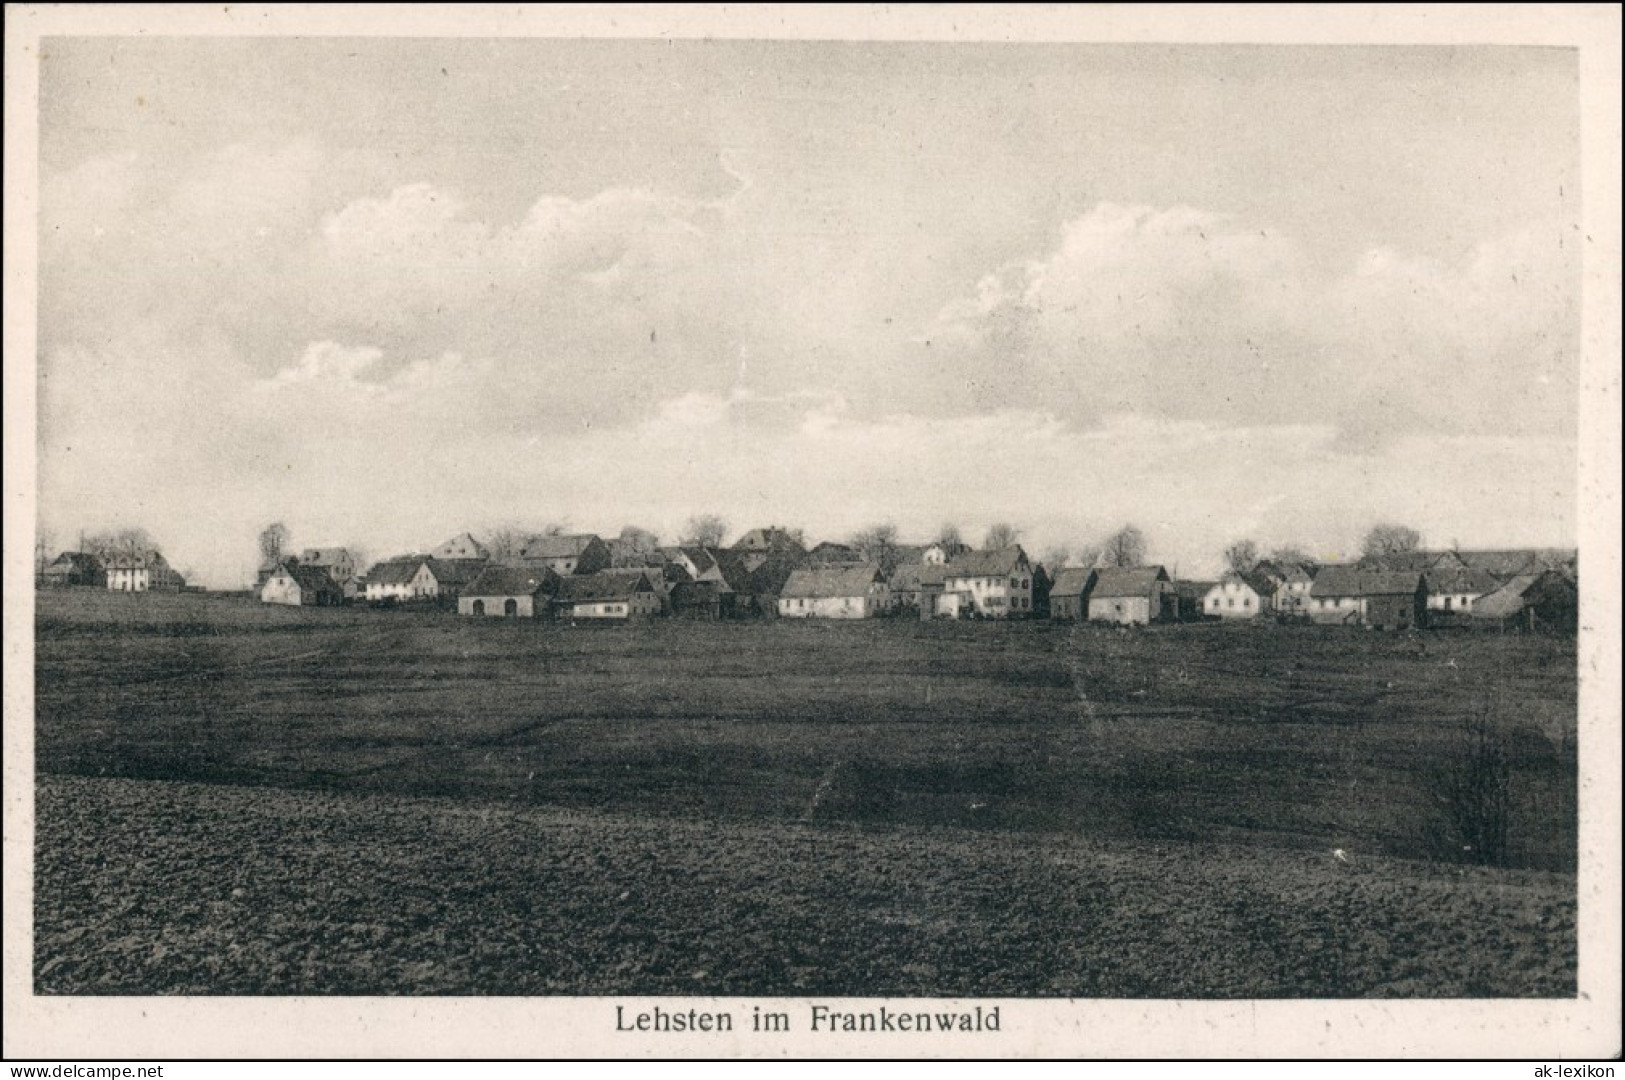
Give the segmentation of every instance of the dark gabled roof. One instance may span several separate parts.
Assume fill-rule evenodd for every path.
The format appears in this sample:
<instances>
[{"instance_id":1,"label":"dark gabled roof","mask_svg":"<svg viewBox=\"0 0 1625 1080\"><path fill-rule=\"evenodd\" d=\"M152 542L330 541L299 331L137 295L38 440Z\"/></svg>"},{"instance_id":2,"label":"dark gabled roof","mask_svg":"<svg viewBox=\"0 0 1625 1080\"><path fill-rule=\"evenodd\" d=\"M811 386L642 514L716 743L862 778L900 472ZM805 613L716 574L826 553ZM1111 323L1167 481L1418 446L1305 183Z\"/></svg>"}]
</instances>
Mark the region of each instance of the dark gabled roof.
<instances>
[{"instance_id":1,"label":"dark gabled roof","mask_svg":"<svg viewBox=\"0 0 1625 1080\"><path fill-rule=\"evenodd\" d=\"M1323 566L1317 574L1309 594L1314 597L1394 595L1415 593L1421 585L1424 575L1416 571L1375 570L1354 565Z\"/></svg>"},{"instance_id":2,"label":"dark gabled roof","mask_svg":"<svg viewBox=\"0 0 1625 1080\"><path fill-rule=\"evenodd\" d=\"M629 598L634 592L655 591L647 570L636 568L625 568L600 571L589 575L572 575L561 579L554 598L557 603L586 603Z\"/></svg>"},{"instance_id":3,"label":"dark gabled roof","mask_svg":"<svg viewBox=\"0 0 1625 1080\"><path fill-rule=\"evenodd\" d=\"M1355 565L1364 571L1393 571L1418 572L1430 570L1438 566L1442 561L1451 565L1455 561L1452 553L1421 550L1364 556Z\"/></svg>"},{"instance_id":4,"label":"dark gabled roof","mask_svg":"<svg viewBox=\"0 0 1625 1080\"><path fill-rule=\"evenodd\" d=\"M488 549L469 533L464 532L445 541L435 549L436 552L456 546L460 546L465 540L478 554L474 557L483 559L488 557Z\"/></svg>"},{"instance_id":5,"label":"dark gabled roof","mask_svg":"<svg viewBox=\"0 0 1625 1080\"><path fill-rule=\"evenodd\" d=\"M46 572L58 571L76 573L98 573L104 568L101 562L94 554L82 552L63 552L45 568Z\"/></svg>"},{"instance_id":6,"label":"dark gabled roof","mask_svg":"<svg viewBox=\"0 0 1625 1080\"><path fill-rule=\"evenodd\" d=\"M1462 568L1436 569L1425 574L1429 594L1457 593L1481 595L1493 592L1503 583L1487 570L1471 567Z\"/></svg>"},{"instance_id":7,"label":"dark gabled roof","mask_svg":"<svg viewBox=\"0 0 1625 1080\"><path fill-rule=\"evenodd\" d=\"M659 555L669 565L681 565L685 559L693 567L695 573L703 575L714 569L719 569L718 561L710 549L701 546L689 545L662 547L659 551Z\"/></svg>"},{"instance_id":8,"label":"dark gabled roof","mask_svg":"<svg viewBox=\"0 0 1625 1080\"><path fill-rule=\"evenodd\" d=\"M735 550L745 552L760 552L769 551L802 553L806 549L785 529L774 526L749 530L732 545Z\"/></svg>"},{"instance_id":9,"label":"dark gabled roof","mask_svg":"<svg viewBox=\"0 0 1625 1080\"><path fill-rule=\"evenodd\" d=\"M1516 575L1498 589L1475 600L1471 609L1472 616L1490 618L1514 615L1523 610L1532 595L1538 595L1547 590L1558 589L1567 600L1577 596L1573 583L1559 571L1552 570Z\"/></svg>"},{"instance_id":10,"label":"dark gabled roof","mask_svg":"<svg viewBox=\"0 0 1625 1080\"><path fill-rule=\"evenodd\" d=\"M808 560L815 563L859 562L860 555L858 549L851 545L824 540L812 548L807 553Z\"/></svg>"},{"instance_id":11,"label":"dark gabled roof","mask_svg":"<svg viewBox=\"0 0 1625 1080\"><path fill-rule=\"evenodd\" d=\"M519 557L547 559L562 558L577 558L595 542L602 543L601 538L594 534L570 534L572 535L538 536L529 538L520 548Z\"/></svg>"},{"instance_id":12,"label":"dark gabled roof","mask_svg":"<svg viewBox=\"0 0 1625 1080\"><path fill-rule=\"evenodd\" d=\"M370 585L405 585L413 579L422 565L430 560L424 556L389 559L374 565L365 576L366 582Z\"/></svg>"},{"instance_id":13,"label":"dark gabled roof","mask_svg":"<svg viewBox=\"0 0 1625 1080\"><path fill-rule=\"evenodd\" d=\"M864 596L869 594L872 586L877 582L884 582L884 576L878 564L870 563L856 566L835 566L797 569L790 574L779 593L781 598L822 598Z\"/></svg>"},{"instance_id":14,"label":"dark gabled roof","mask_svg":"<svg viewBox=\"0 0 1625 1080\"><path fill-rule=\"evenodd\" d=\"M133 554L116 554L109 557L104 564L107 569L114 570L137 569L148 569L166 567L167 563L162 554L153 548Z\"/></svg>"},{"instance_id":15,"label":"dark gabled roof","mask_svg":"<svg viewBox=\"0 0 1625 1080\"><path fill-rule=\"evenodd\" d=\"M1161 565L1141 567L1110 567L1098 568L1093 571L1094 580L1089 592L1090 598L1148 597L1156 583L1169 581L1169 576Z\"/></svg>"},{"instance_id":16,"label":"dark gabled roof","mask_svg":"<svg viewBox=\"0 0 1625 1080\"><path fill-rule=\"evenodd\" d=\"M1081 596L1087 591L1090 580L1094 573L1093 568L1081 567L1062 567L1056 574L1050 590L1050 598L1062 597Z\"/></svg>"},{"instance_id":17,"label":"dark gabled roof","mask_svg":"<svg viewBox=\"0 0 1625 1080\"><path fill-rule=\"evenodd\" d=\"M545 568L533 568L498 566L486 566L463 590L463 597L480 596L509 596L532 595L555 590L560 576Z\"/></svg>"},{"instance_id":18,"label":"dark gabled roof","mask_svg":"<svg viewBox=\"0 0 1625 1080\"><path fill-rule=\"evenodd\" d=\"M278 564L272 574L285 573L298 584L302 592L337 592L340 588L325 568L289 559Z\"/></svg>"},{"instance_id":19,"label":"dark gabled roof","mask_svg":"<svg viewBox=\"0 0 1625 1080\"><path fill-rule=\"evenodd\" d=\"M1255 571L1265 574L1279 582L1286 583L1312 581L1318 568L1317 564L1309 562L1289 562L1270 559L1261 560L1254 568Z\"/></svg>"},{"instance_id":20,"label":"dark gabled roof","mask_svg":"<svg viewBox=\"0 0 1625 1080\"><path fill-rule=\"evenodd\" d=\"M446 560L431 557L427 561L438 586L462 587L473 581L488 566L488 561L483 559L464 559Z\"/></svg>"},{"instance_id":21,"label":"dark gabled roof","mask_svg":"<svg viewBox=\"0 0 1625 1080\"><path fill-rule=\"evenodd\" d=\"M1271 597L1279 590L1278 582L1268 574L1255 569L1247 571L1228 571L1222 575L1218 584L1227 584L1236 583L1245 584L1261 597Z\"/></svg>"},{"instance_id":22,"label":"dark gabled roof","mask_svg":"<svg viewBox=\"0 0 1625 1080\"><path fill-rule=\"evenodd\" d=\"M1207 593L1217 586L1220 582L1208 580L1179 580L1174 583L1176 594L1183 599L1198 600L1204 599Z\"/></svg>"},{"instance_id":23,"label":"dark gabled roof","mask_svg":"<svg viewBox=\"0 0 1625 1080\"><path fill-rule=\"evenodd\" d=\"M912 562L898 566L891 575L890 584L893 591L915 591L923 588L944 586L947 567L941 564L928 564Z\"/></svg>"},{"instance_id":24,"label":"dark gabled roof","mask_svg":"<svg viewBox=\"0 0 1625 1080\"><path fill-rule=\"evenodd\" d=\"M298 561L305 565L322 566L328 566L350 559L350 553L346 547L328 547L324 548L309 548L303 549Z\"/></svg>"},{"instance_id":25,"label":"dark gabled roof","mask_svg":"<svg viewBox=\"0 0 1625 1080\"><path fill-rule=\"evenodd\" d=\"M1541 570L1561 564L1572 553L1534 549L1509 549L1505 550L1461 551L1456 553L1461 562L1471 568L1486 571L1502 580L1526 574L1536 574Z\"/></svg>"},{"instance_id":26,"label":"dark gabled roof","mask_svg":"<svg viewBox=\"0 0 1625 1080\"><path fill-rule=\"evenodd\" d=\"M945 566L947 580L958 578L1000 576L1015 572L1026 559L1026 554L1019 544L991 551L973 551L962 554Z\"/></svg>"}]
</instances>

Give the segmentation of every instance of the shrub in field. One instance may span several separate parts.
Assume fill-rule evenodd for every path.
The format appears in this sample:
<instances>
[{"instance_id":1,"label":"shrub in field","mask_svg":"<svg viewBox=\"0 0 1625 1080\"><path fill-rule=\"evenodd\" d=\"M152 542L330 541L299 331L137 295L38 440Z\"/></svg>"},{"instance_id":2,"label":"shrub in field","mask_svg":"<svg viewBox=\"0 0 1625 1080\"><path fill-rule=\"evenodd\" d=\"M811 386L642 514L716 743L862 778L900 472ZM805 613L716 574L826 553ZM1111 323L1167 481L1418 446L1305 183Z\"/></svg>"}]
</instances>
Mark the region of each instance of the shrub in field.
<instances>
[{"instance_id":1,"label":"shrub in field","mask_svg":"<svg viewBox=\"0 0 1625 1080\"><path fill-rule=\"evenodd\" d=\"M1487 866L1502 866L1508 861L1510 820L1512 815L1513 733L1485 708L1462 720L1442 762L1434 770L1430 778L1431 790L1444 816L1447 832L1462 858Z\"/></svg>"}]
</instances>

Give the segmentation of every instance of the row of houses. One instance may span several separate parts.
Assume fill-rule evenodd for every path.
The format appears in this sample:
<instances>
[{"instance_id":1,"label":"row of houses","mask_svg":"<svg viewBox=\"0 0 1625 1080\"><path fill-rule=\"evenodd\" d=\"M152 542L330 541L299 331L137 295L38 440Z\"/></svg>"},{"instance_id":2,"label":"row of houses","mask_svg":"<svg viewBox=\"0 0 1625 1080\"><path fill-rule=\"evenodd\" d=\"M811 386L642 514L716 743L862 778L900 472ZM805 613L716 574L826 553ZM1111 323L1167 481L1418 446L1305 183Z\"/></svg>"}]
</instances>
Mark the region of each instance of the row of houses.
<instances>
[{"instance_id":1,"label":"row of houses","mask_svg":"<svg viewBox=\"0 0 1625 1080\"><path fill-rule=\"evenodd\" d=\"M1423 552L1367 559L1352 564L1285 564L1266 560L1246 571L1231 571L1200 593L1200 609L1206 617L1219 619L1294 618L1329 624L1356 624L1397 629L1419 626L1469 625L1474 621L1518 621L1530 628L1573 629L1578 617L1577 568L1574 553L1529 551L1461 552Z\"/></svg>"},{"instance_id":2,"label":"row of houses","mask_svg":"<svg viewBox=\"0 0 1625 1080\"><path fill-rule=\"evenodd\" d=\"M886 545L883 557L868 560L853 546L825 542L807 550L789 530L769 526L749 531L730 547L687 546L649 547L587 534L532 536L497 557L470 533L461 533L428 552L391 557L366 568L344 547L311 548L266 562L258 574L257 594L264 603L306 606L366 601L376 605L437 605L470 617L628 619L665 614L710 618L770 615L786 618L862 619L901 614L926 619L1052 619L1134 624L1197 619L1288 619L1389 628L1489 623L1572 630L1577 604L1573 551L1421 551L1339 565L1269 560L1211 582L1175 581L1163 566L1062 568L1052 576L1018 545L976 551L962 544ZM103 561L85 553L66 552L44 570L43 583L141 592L185 586L154 550Z\"/></svg>"}]
</instances>

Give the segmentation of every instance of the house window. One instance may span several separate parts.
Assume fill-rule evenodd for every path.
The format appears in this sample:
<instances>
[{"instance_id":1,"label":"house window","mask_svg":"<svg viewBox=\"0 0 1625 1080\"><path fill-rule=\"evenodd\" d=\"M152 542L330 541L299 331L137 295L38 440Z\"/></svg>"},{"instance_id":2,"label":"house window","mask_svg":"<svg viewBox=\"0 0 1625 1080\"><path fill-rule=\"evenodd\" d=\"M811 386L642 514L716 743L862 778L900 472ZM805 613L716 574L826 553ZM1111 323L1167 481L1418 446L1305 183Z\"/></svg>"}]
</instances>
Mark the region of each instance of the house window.
<instances>
[{"instance_id":1,"label":"house window","mask_svg":"<svg viewBox=\"0 0 1625 1080\"><path fill-rule=\"evenodd\" d=\"M1250 608L1250 598L1243 597L1242 604L1243 608Z\"/></svg>"},{"instance_id":2,"label":"house window","mask_svg":"<svg viewBox=\"0 0 1625 1080\"><path fill-rule=\"evenodd\" d=\"M1021 587L1018 579L1012 577L1010 584L1011 589L1016 589Z\"/></svg>"},{"instance_id":3,"label":"house window","mask_svg":"<svg viewBox=\"0 0 1625 1080\"><path fill-rule=\"evenodd\" d=\"M1226 605L1229 609L1234 607L1234 598L1229 596L1226 600Z\"/></svg>"},{"instance_id":4,"label":"house window","mask_svg":"<svg viewBox=\"0 0 1625 1080\"><path fill-rule=\"evenodd\" d=\"M1445 610L1450 610L1452 607L1452 598L1448 596L1444 597L1443 605Z\"/></svg>"}]
</instances>

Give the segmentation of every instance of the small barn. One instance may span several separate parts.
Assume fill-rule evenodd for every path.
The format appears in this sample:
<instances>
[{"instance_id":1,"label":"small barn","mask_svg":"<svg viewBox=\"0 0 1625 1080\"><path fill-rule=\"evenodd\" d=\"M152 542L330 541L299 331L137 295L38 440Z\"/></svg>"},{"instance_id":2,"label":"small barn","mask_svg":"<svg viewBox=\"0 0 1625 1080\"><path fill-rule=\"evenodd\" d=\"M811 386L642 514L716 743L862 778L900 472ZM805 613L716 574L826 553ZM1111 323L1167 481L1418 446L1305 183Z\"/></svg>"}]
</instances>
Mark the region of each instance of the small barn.
<instances>
[{"instance_id":1,"label":"small barn","mask_svg":"<svg viewBox=\"0 0 1625 1080\"><path fill-rule=\"evenodd\" d=\"M370 568L365 577L365 598L372 603L402 602L422 598L422 587L418 580L420 572L427 562L427 557L418 556L391 559L379 563Z\"/></svg>"},{"instance_id":2,"label":"small barn","mask_svg":"<svg viewBox=\"0 0 1625 1080\"><path fill-rule=\"evenodd\" d=\"M1080 567L1066 567L1058 570L1050 587L1049 598L1050 618L1058 620L1082 621L1087 619L1087 591L1094 572L1092 568Z\"/></svg>"},{"instance_id":3,"label":"small barn","mask_svg":"<svg viewBox=\"0 0 1625 1080\"><path fill-rule=\"evenodd\" d=\"M278 563L259 590L261 603L294 606L332 606L341 604L344 599L343 589L323 567L308 565L296 560L290 559Z\"/></svg>"},{"instance_id":4,"label":"small barn","mask_svg":"<svg viewBox=\"0 0 1625 1080\"><path fill-rule=\"evenodd\" d=\"M944 585L945 569L941 564L932 564L921 562L910 562L897 567L888 581L893 608L899 612L928 618L935 612L935 598L941 594Z\"/></svg>"},{"instance_id":5,"label":"small barn","mask_svg":"<svg viewBox=\"0 0 1625 1080\"><path fill-rule=\"evenodd\" d=\"M538 618L547 613L550 599L558 587L560 576L545 568L486 566L461 592L457 600L457 610L460 615L506 618Z\"/></svg>"},{"instance_id":6,"label":"small barn","mask_svg":"<svg viewBox=\"0 0 1625 1080\"><path fill-rule=\"evenodd\" d=\"M63 552L42 570L41 583L48 587L106 587L106 568L94 554L85 552Z\"/></svg>"},{"instance_id":7,"label":"small barn","mask_svg":"<svg viewBox=\"0 0 1625 1080\"><path fill-rule=\"evenodd\" d=\"M651 580L651 571L635 568L602 570L592 574L562 576L552 602L554 612L559 618L621 620L658 615L663 611L664 599Z\"/></svg>"},{"instance_id":8,"label":"small barn","mask_svg":"<svg viewBox=\"0 0 1625 1080\"><path fill-rule=\"evenodd\" d=\"M1173 619L1177 609L1177 595L1166 569L1161 566L1098 568L1093 571L1087 594L1087 616L1089 620L1126 624L1142 624Z\"/></svg>"},{"instance_id":9,"label":"small barn","mask_svg":"<svg viewBox=\"0 0 1625 1080\"><path fill-rule=\"evenodd\" d=\"M1309 615L1316 623L1360 625L1389 629L1403 629L1424 625L1427 590L1424 574L1413 571L1371 570L1355 565L1339 565L1320 568L1311 589Z\"/></svg>"},{"instance_id":10,"label":"small barn","mask_svg":"<svg viewBox=\"0 0 1625 1080\"><path fill-rule=\"evenodd\" d=\"M1578 593L1574 582L1558 570L1544 570L1538 573L1519 575L1500 588L1481 597L1473 606L1471 614L1475 621L1505 629L1567 633L1575 632L1578 622Z\"/></svg>"},{"instance_id":11,"label":"small barn","mask_svg":"<svg viewBox=\"0 0 1625 1080\"><path fill-rule=\"evenodd\" d=\"M1472 567L1432 570L1425 575L1427 588L1426 607L1429 612L1468 614L1478 599L1501 588L1502 583L1488 571Z\"/></svg>"},{"instance_id":12,"label":"small barn","mask_svg":"<svg viewBox=\"0 0 1625 1080\"><path fill-rule=\"evenodd\" d=\"M549 569L562 576L575 575L590 575L610 568L613 560L611 548L596 534L573 534L532 537L519 549L518 560L525 566Z\"/></svg>"},{"instance_id":13,"label":"small barn","mask_svg":"<svg viewBox=\"0 0 1625 1080\"><path fill-rule=\"evenodd\" d=\"M792 571L777 599L778 615L787 618L831 618L852 619L871 618L887 612L891 605L889 589L885 577L878 564L870 563L857 566L812 567Z\"/></svg>"}]
</instances>

